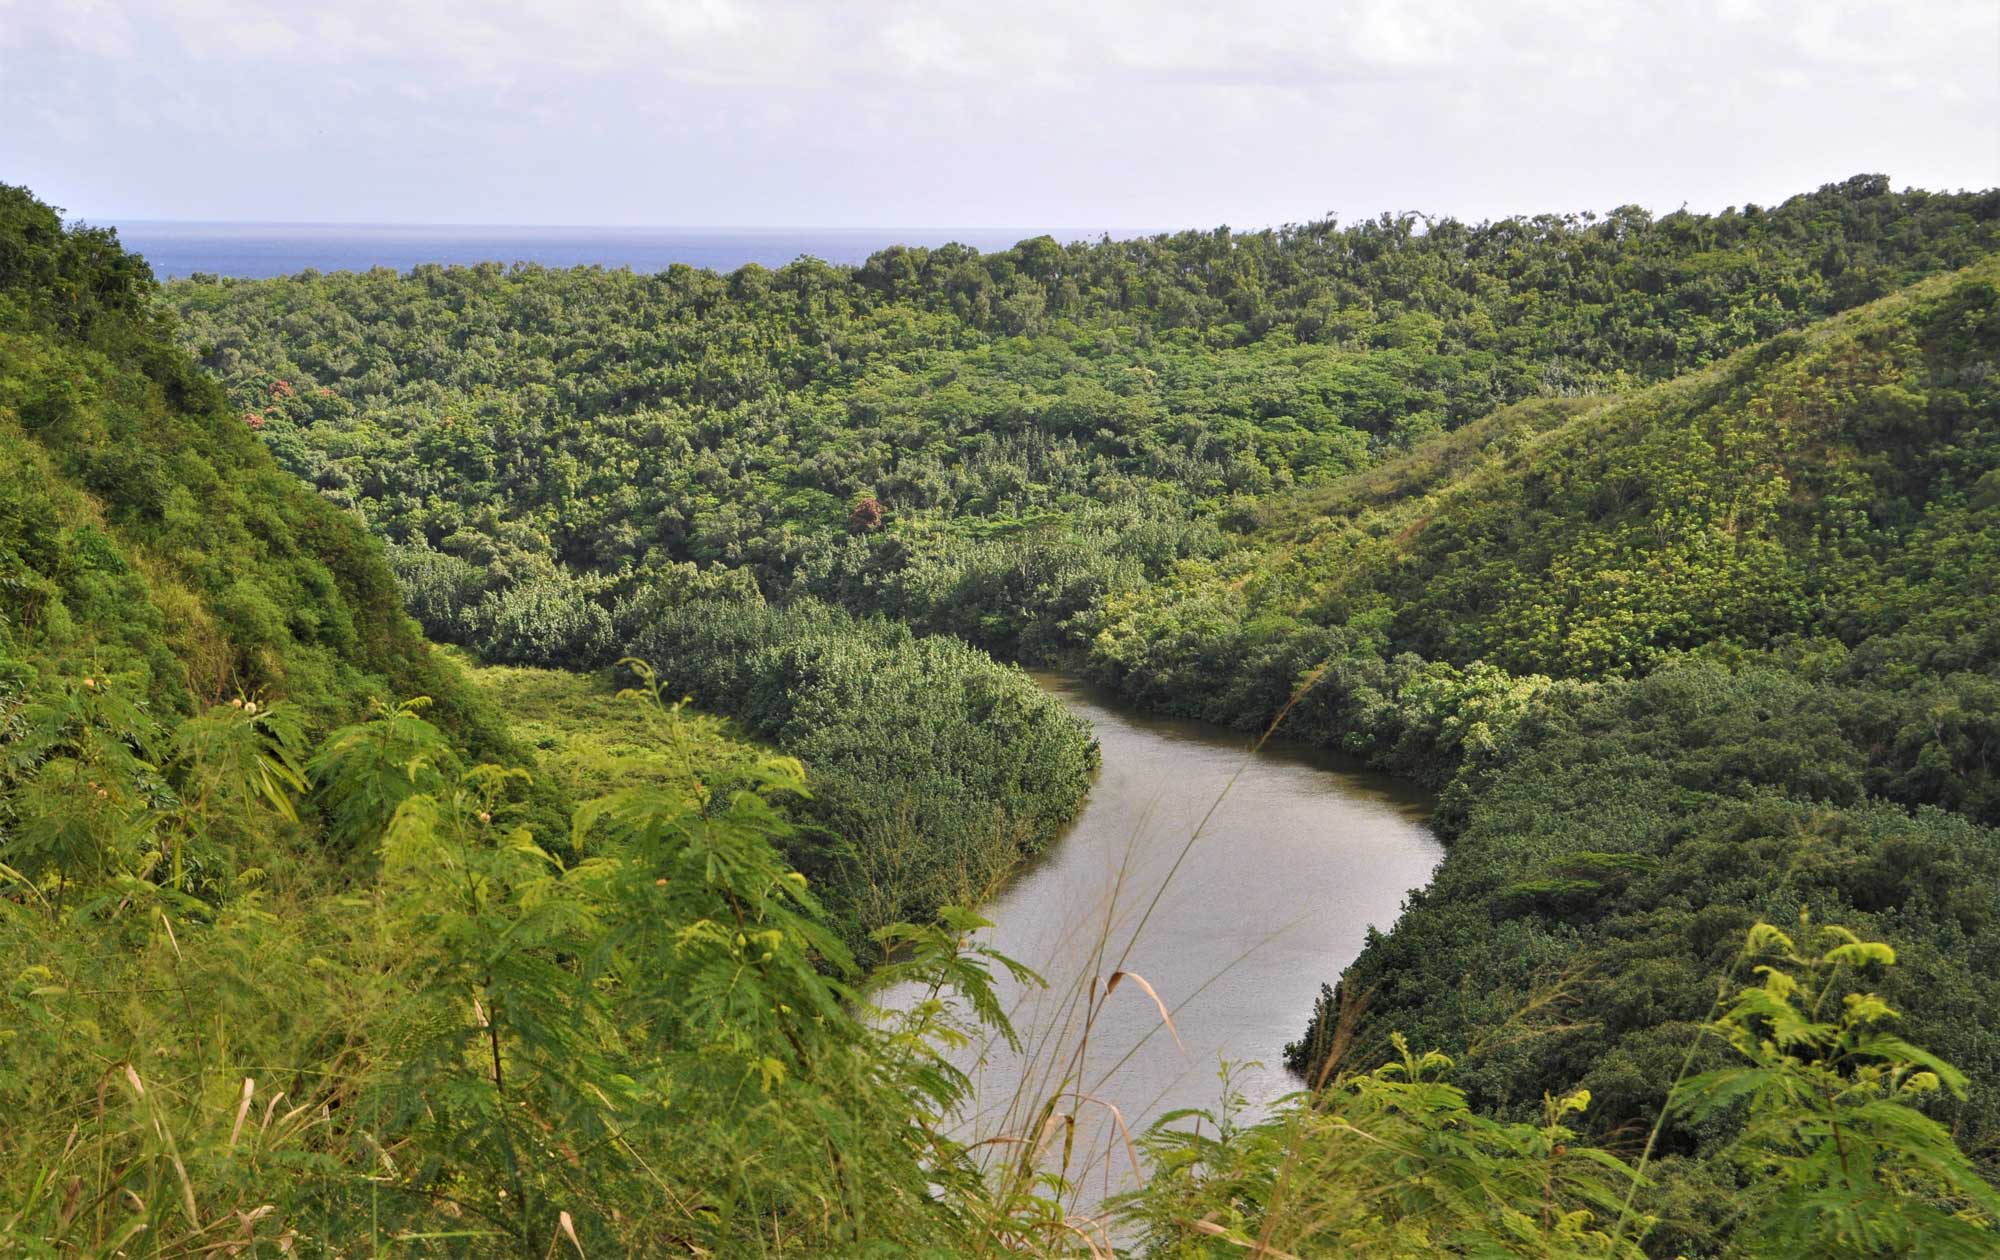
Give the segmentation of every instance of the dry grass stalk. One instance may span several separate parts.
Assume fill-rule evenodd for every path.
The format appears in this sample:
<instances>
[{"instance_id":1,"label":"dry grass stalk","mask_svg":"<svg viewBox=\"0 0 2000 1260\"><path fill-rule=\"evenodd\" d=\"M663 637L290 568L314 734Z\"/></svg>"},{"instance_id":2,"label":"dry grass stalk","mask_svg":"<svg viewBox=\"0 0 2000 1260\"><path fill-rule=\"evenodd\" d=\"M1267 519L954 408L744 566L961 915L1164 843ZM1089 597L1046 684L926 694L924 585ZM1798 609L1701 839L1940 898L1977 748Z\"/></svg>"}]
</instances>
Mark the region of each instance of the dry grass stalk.
<instances>
[{"instance_id":1,"label":"dry grass stalk","mask_svg":"<svg viewBox=\"0 0 2000 1260\"><path fill-rule=\"evenodd\" d=\"M232 1151L235 1149L252 1102L255 1086L253 1078L246 1077L243 1082L240 1098L227 1144L227 1148Z\"/></svg>"},{"instance_id":2,"label":"dry grass stalk","mask_svg":"<svg viewBox=\"0 0 2000 1260\"><path fill-rule=\"evenodd\" d=\"M1230 1245L1245 1249L1257 1260L1302 1260L1297 1255L1270 1247L1263 1241L1246 1241L1232 1236L1227 1229L1213 1221L1205 1218L1188 1224L1194 1231L1216 1238Z\"/></svg>"},{"instance_id":3,"label":"dry grass stalk","mask_svg":"<svg viewBox=\"0 0 2000 1260\"><path fill-rule=\"evenodd\" d=\"M1107 998L1123 980L1129 978L1143 990L1154 1003L1166 1027L1185 1057L1187 1050L1165 1004L1151 984L1139 973L1120 969L1112 973L1104 987Z\"/></svg>"}]
</instances>

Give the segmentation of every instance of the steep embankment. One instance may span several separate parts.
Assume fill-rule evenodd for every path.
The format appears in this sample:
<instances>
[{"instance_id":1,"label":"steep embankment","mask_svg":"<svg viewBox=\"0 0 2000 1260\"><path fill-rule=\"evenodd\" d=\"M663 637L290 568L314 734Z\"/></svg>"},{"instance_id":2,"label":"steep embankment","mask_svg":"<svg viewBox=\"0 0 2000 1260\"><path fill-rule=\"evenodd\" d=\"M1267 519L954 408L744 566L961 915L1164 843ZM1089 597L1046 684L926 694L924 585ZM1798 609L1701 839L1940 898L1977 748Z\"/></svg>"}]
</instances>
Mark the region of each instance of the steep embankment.
<instances>
[{"instance_id":1,"label":"steep embankment","mask_svg":"<svg viewBox=\"0 0 2000 1260\"><path fill-rule=\"evenodd\" d=\"M355 715L369 701L426 693L477 740L488 728L465 707L462 683L434 655L406 614L378 544L348 516L277 467L250 423L227 407L221 392L174 344L144 261L121 251L108 233L64 229L56 213L21 190L0 185L0 592L0 702L42 689L112 691L169 718L236 696L293 701L320 725Z\"/></svg>"},{"instance_id":2,"label":"steep embankment","mask_svg":"<svg viewBox=\"0 0 2000 1260\"><path fill-rule=\"evenodd\" d=\"M1453 846L1434 883L1347 974L1349 995L1367 995L1371 1025L1464 1054L1468 1080L1486 1101L1520 1109L1578 1082L1592 1089L1601 1126L1648 1124L1750 921L1837 920L1895 942L1904 962L1890 991L1914 1029L1974 1078L1972 1101L1954 1114L1975 1146L2000 1133L2000 577L2000 261L1990 260L1738 355L1704 372L1620 399L1524 405L1327 491L1271 505L1250 549L1219 565L1200 565L1110 610L1092 651L1098 671L1146 699L1246 725L1267 721L1308 678L1285 729L1351 745L1446 785L1443 816ZM1715 1133L1669 1126L1669 1148L1691 1152ZM1324 1010L1300 1062L1329 1043Z\"/></svg>"}]
</instances>

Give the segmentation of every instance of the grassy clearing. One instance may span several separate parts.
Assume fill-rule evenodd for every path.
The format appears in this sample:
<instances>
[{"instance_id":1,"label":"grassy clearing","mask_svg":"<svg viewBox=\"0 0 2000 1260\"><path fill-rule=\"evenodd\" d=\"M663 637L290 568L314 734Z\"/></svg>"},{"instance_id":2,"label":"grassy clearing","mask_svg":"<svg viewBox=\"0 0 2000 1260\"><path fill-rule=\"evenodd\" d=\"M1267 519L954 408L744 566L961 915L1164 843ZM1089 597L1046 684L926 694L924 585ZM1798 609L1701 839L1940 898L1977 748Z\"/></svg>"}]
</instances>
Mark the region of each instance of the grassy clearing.
<instances>
[{"instance_id":1,"label":"grassy clearing","mask_svg":"<svg viewBox=\"0 0 2000 1260\"><path fill-rule=\"evenodd\" d=\"M445 649L503 715L514 741L534 755L541 776L563 789L572 799L586 800L629 785L659 786L683 781L691 771L684 751L660 746L643 709L619 698L619 687L610 669L587 674L551 669L481 664L460 650ZM712 726L704 724L698 763L712 772L746 768L772 755L773 750L742 733L737 724L718 719Z\"/></svg>"}]
</instances>

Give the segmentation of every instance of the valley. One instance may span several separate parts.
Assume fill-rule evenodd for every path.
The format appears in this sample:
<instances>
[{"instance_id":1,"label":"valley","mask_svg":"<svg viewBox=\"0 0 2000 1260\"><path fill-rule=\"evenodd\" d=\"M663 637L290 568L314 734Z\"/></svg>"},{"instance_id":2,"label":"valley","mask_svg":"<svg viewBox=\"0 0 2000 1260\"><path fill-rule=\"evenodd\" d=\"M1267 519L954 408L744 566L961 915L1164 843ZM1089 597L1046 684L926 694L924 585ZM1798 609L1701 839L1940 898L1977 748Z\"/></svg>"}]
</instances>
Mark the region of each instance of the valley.
<instances>
[{"instance_id":1,"label":"valley","mask_svg":"<svg viewBox=\"0 0 2000 1260\"><path fill-rule=\"evenodd\" d=\"M0 189L0 1115L0 1255L202 1254L1071 1255L1986 1256L2000 1196L2000 193L1903 191L1861 175L1766 207L1460 221L1409 216L979 250L952 244L732 271L466 266L157 281L116 236Z\"/></svg>"}]
</instances>

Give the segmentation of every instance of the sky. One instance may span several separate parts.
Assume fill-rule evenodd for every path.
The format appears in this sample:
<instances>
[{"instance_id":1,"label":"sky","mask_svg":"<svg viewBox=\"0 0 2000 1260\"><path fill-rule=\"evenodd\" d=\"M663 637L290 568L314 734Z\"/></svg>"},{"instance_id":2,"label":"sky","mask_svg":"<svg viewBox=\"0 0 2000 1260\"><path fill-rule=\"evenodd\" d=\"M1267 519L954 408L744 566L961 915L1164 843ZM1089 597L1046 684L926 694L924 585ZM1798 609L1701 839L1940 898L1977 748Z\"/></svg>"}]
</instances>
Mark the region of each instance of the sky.
<instances>
[{"instance_id":1,"label":"sky","mask_svg":"<svg viewBox=\"0 0 2000 1260\"><path fill-rule=\"evenodd\" d=\"M0 0L0 176L91 222L154 219L638 226L1244 227L1407 210L1477 219L1549 210L1766 204L1860 172L1886 172L1898 186L1952 189L2000 186L2000 0L1548 0L1153 1L623 0Z\"/></svg>"}]
</instances>

